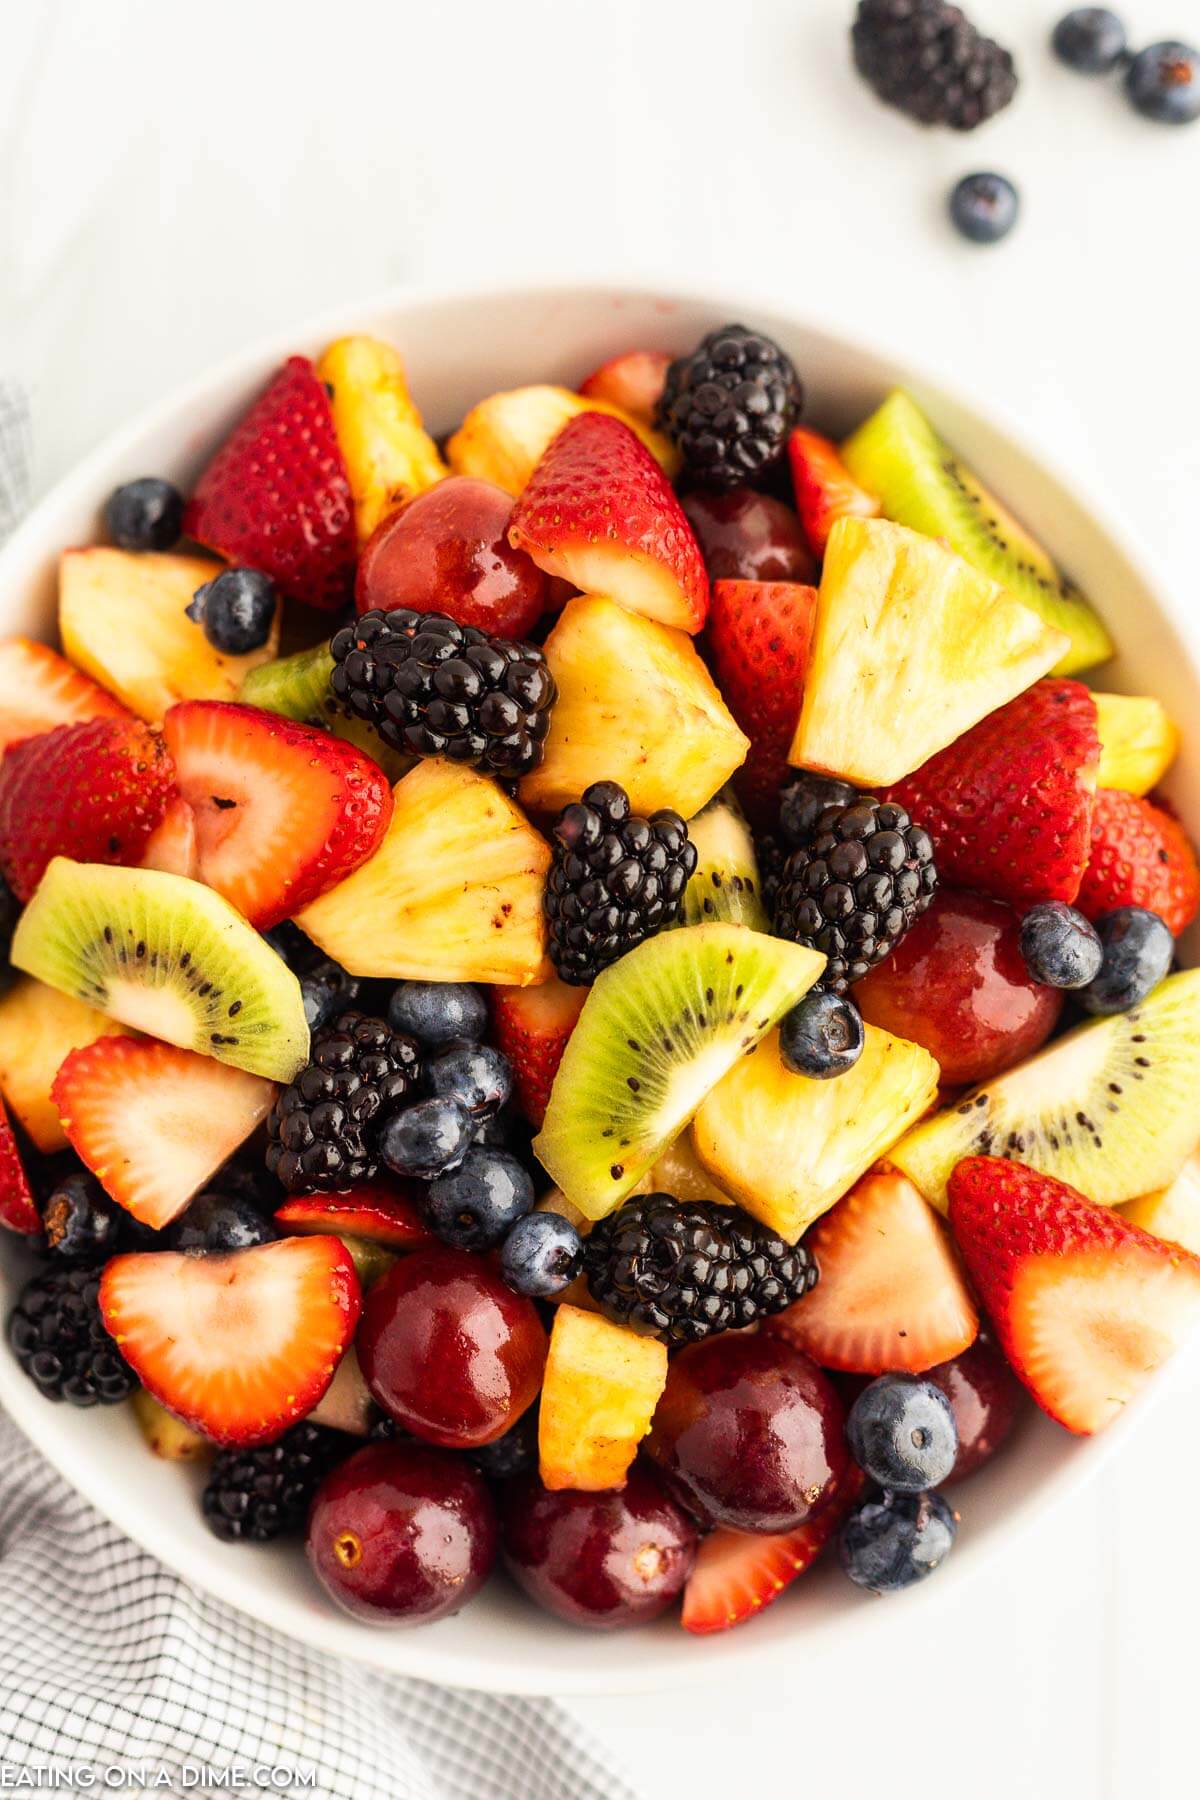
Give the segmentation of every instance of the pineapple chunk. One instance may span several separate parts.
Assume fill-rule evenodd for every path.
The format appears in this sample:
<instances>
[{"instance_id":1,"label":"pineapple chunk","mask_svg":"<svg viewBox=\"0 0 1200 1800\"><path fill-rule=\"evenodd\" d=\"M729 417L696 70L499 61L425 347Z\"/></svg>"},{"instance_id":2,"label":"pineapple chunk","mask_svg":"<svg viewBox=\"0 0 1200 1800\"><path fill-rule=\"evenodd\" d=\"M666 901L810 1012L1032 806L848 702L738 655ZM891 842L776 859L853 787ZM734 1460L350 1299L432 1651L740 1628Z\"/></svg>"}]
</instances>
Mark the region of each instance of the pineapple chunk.
<instances>
[{"instance_id":1,"label":"pineapple chunk","mask_svg":"<svg viewBox=\"0 0 1200 1800\"><path fill-rule=\"evenodd\" d=\"M542 1391L539 1424L540 1479L547 1488L599 1491L622 1486L641 1440L646 1436L667 1378L668 1359L665 1345L577 1307L561 1304L555 1313Z\"/></svg>"},{"instance_id":2,"label":"pineapple chunk","mask_svg":"<svg viewBox=\"0 0 1200 1800\"><path fill-rule=\"evenodd\" d=\"M688 818L700 810L744 760L750 743L737 725L688 635L597 596L578 596L569 601L545 643L545 653L559 689L541 763L520 781L519 798L530 809L553 812L577 798L591 782L610 778L626 788L634 812L646 814L670 806Z\"/></svg>"},{"instance_id":3,"label":"pineapple chunk","mask_svg":"<svg viewBox=\"0 0 1200 1800\"><path fill-rule=\"evenodd\" d=\"M924 1049L867 1024L863 1051L857 1063L835 1081L817 1081L787 1071L779 1056L777 1031L772 1033L732 1069L702 1103L693 1123L694 1144L701 1161L722 1187L749 1212L792 1243L829 1208L929 1109L937 1097L938 1062Z\"/></svg>"},{"instance_id":4,"label":"pineapple chunk","mask_svg":"<svg viewBox=\"0 0 1200 1800\"><path fill-rule=\"evenodd\" d=\"M1053 668L1069 647L1069 638L936 541L884 520L846 517L836 522L829 537L819 594L816 625L801 714L789 756L791 763L847 779L862 787L886 786L899 780Z\"/></svg>"},{"instance_id":5,"label":"pineapple chunk","mask_svg":"<svg viewBox=\"0 0 1200 1800\"><path fill-rule=\"evenodd\" d=\"M1157 698L1094 693L1102 755L1097 778L1097 787L1122 789L1142 796L1156 785L1177 755L1181 733Z\"/></svg>"},{"instance_id":6,"label":"pineapple chunk","mask_svg":"<svg viewBox=\"0 0 1200 1800\"><path fill-rule=\"evenodd\" d=\"M663 1152L643 1182L642 1191L668 1194L685 1203L700 1201L722 1204L733 1204L729 1194L717 1184L698 1157L691 1129L687 1129Z\"/></svg>"},{"instance_id":7,"label":"pineapple chunk","mask_svg":"<svg viewBox=\"0 0 1200 1800\"><path fill-rule=\"evenodd\" d=\"M150 1450L157 1456L169 1461L192 1463L205 1461L213 1452L214 1444L167 1410L144 1389L139 1389L132 1398L132 1407L141 1433Z\"/></svg>"},{"instance_id":8,"label":"pineapple chunk","mask_svg":"<svg viewBox=\"0 0 1200 1800\"><path fill-rule=\"evenodd\" d=\"M455 473L488 480L515 497L526 487L533 469L554 437L571 418L583 412L602 412L618 418L634 430L671 479L679 472L680 458L671 441L616 405L596 399L586 399L561 386L537 385L493 394L475 406L446 445L448 462Z\"/></svg>"},{"instance_id":9,"label":"pineapple chunk","mask_svg":"<svg viewBox=\"0 0 1200 1800\"><path fill-rule=\"evenodd\" d=\"M37 1148L47 1154L68 1148L68 1141L50 1093L54 1079L69 1052L107 1036L132 1035L127 1028L75 998L28 976L21 976L0 1000L0 1094Z\"/></svg>"},{"instance_id":10,"label":"pineapple chunk","mask_svg":"<svg viewBox=\"0 0 1200 1800\"><path fill-rule=\"evenodd\" d=\"M1200 1254L1200 1149L1191 1155L1174 1181L1169 1185L1122 1204L1117 1209L1126 1219L1157 1237L1169 1240L1196 1254Z\"/></svg>"},{"instance_id":11,"label":"pineapple chunk","mask_svg":"<svg viewBox=\"0 0 1200 1800\"><path fill-rule=\"evenodd\" d=\"M448 473L433 440L425 430L410 394L402 358L392 346L367 336L347 336L332 343L316 365L316 376L327 385L336 437L348 472L359 544L364 543L382 519L408 499L437 483Z\"/></svg>"},{"instance_id":12,"label":"pineapple chunk","mask_svg":"<svg viewBox=\"0 0 1200 1800\"><path fill-rule=\"evenodd\" d=\"M422 761L395 786L393 818L381 847L365 865L298 915L296 923L329 955L358 977L482 982L523 986L550 978L542 900L550 848L493 780L441 758Z\"/></svg>"},{"instance_id":13,"label":"pineapple chunk","mask_svg":"<svg viewBox=\"0 0 1200 1800\"><path fill-rule=\"evenodd\" d=\"M248 671L276 655L279 635L279 608L268 640L260 649L238 656L222 654L210 644L201 625L188 618L185 611L197 588L217 575L224 565L206 557L96 547L64 552L60 566L59 626L64 650L71 661L148 722L157 725L170 705L185 699L234 700Z\"/></svg>"}]
</instances>

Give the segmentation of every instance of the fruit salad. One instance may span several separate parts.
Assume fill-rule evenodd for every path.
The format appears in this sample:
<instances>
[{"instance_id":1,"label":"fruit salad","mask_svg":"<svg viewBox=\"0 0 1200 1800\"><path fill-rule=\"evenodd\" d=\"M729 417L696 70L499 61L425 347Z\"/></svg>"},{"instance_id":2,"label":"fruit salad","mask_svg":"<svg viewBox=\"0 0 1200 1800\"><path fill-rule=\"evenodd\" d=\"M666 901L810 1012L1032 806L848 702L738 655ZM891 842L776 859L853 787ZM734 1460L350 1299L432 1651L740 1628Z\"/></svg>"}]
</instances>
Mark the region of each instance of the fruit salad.
<instances>
[{"instance_id":1,"label":"fruit salad","mask_svg":"<svg viewBox=\"0 0 1200 1800\"><path fill-rule=\"evenodd\" d=\"M1090 686L1114 646L1094 607L901 391L837 443L807 411L803 372L765 335L731 323L678 353L637 345L564 388L539 382L489 395L431 436L396 347L358 335L277 369L185 495L159 476L136 475L108 498L102 541L61 555L57 647L18 638L0 646L0 1210L20 1288L7 1325L12 1356L50 1404L131 1407L149 1454L195 1466L180 1486L233 1558L291 1536L332 1602L374 1625L436 1621L505 1577L556 1620L603 1631L674 1615L695 1635L750 1621L825 1555L858 1587L886 1594L928 1577L970 1526L970 1478L997 1453L1018 1456L1028 1398L1070 1433L1104 1430L1200 1317L1200 972L1179 969L1175 944L1200 907L1200 869L1185 827L1159 790L1180 738L1159 700Z\"/></svg>"}]
</instances>

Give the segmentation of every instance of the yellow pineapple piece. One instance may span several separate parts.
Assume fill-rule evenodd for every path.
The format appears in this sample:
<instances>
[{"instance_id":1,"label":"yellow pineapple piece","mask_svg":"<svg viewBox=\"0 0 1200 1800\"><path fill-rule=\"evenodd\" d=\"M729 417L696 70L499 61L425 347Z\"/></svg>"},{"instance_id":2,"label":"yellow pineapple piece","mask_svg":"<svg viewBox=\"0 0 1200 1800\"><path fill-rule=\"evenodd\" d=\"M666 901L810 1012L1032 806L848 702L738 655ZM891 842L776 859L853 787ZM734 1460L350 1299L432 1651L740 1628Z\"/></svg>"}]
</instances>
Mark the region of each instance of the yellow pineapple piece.
<instances>
[{"instance_id":1,"label":"yellow pineapple piece","mask_svg":"<svg viewBox=\"0 0 1200 1800\"><path fill-rule=\"evenodd\" d=\"M301 929L329 955L359 977L483 982L523 986L550 978L542 897L551 854L547 844L495 782L471 769L439 758L420 761L394 788L394 813L384 842L368 862L296 917Z\"/></svg>"},{"instance_id":2,"label":"yellow pineapple piece","mask_svg":"<svg viewBox=\"0 0 1200 1800\"><path fill-rule=\"evenodd\" d=\"M540 1479L547 1488L597 1491L622 1486L641 1440L646 1436L667 1377L668 1361L665 1345L577 1307L561 1304L555 1313L542 1391L539 1424Z\"/></svg>"},{"instance_id":3,"label":"yellow pineapple piece","mask_svg":"<svg viewBox=\"0 0 1200 1800\"><path fill-rule=\"evenodd\" d=\"M1069 648L1069 638L935 540L884 520L847 517L837 521L830 532L820 587L813 644L801 714L789 756L793 764L847 779L862 787L886 786L909 774L983 718L1049 672Z\"/></svg>"},{"instance_id":4,"label":"yellow pineapple piece","mask_svg":"<svg viewBox=\"0 0 1200 1800\"><path fill-rule=\"evenodd\" d=\"M697 1154L692 1131L688 1128L663 1153L643 1181L642 1191L668 1194L685 1203L698 1201L733 1204L730 1194L717 1184Z\"/></svg>"},{"instance_id":5,"label":"yellow pineapple piece","mask_svg":"<svg viewBox=\"0 0 1200 1800\"><path fill-rule=\"evenodd\" d=\"M1158 783L1178 753L1181 733L1158 699L1146 696L1094 693L1101 748L1097 787L1122 789L1143 796Z\"/></svg>"},{"instance_id":6,"label":"yellow pineapple piece","mask_svg":"<svg viewBox=\"0 0 1200 1800\"><path fill-rule=\"evenodd\" d=\"M1177 1177L1169 1185L1122 1204L1116 1209L1129 1221L1156 1236L1178 1244L1196 1254L1200 1254L1200 1149L1190 1156Z\"/></svg>"},{"instance_id":7,"label":"yellow pineapple piece","mask_svg":"<svg viewBox=\"0 0 1200 1800\"><path fill-rule=\"evenodd\" d=\"M65 653L71 661L149 723L159 723L167 709L177 701L193 699L234 700L248 672L277 655L279 633L279 607L268 640L260 649L238 656L222 654L210 644L201 625L185 616L195 590L219 573L224 565L207 557L94 547L66 551L60 561L59 627Z\"/></svg>"},{"instance_id":8,"label":"yellow pineapple piece","mask_svg":"<svg viewBox=\"0 0 1200 1800\"><path fill-rule=\"evenodd\" d=\"M542 762L520 781L521 803L536 811L556 812L596 780L611 779L625 787L636 814L671 806L687 819L700 810L744 760L750 744L734 720L689 636L598 596L577 596L568 602L543 647L558 687Z\"/></svg>"},{"instance_id":9,"label":"yellow pineapple piece","mask_svg":"<svg viewBox=\"0 0 1200 1800\"><path fill-rule=\"evenodd\" d=\"M166 1460L190 1463L206 1461L214 1451L213 1443L172 1414L144 1389L139 1389L132 1398L132 1407L144 1440L155 1455Z\"/></svg>"},{"instance_id":10,"label":"yellow pineapple piece","mask_svg":"<svg viewBox=\"0 0 1200 1800\"><path fill-rule=\"evenodd\" d=\"M79 1000L28 976L21 976L0 999L0 1093L37 1148L47 1154L67 1148L68 1141L50 1094L53 1082L68 1053L109 1035L130 1035L127 1028Z\"/></svg>"},{"instance_id":11,"label":"yellow pineapple piece","mask_svg":"<svg viewBox=\"0 0 1200 1800\"><path fill-rule=\"evenodd\" d=\"M347 469L359 543L364 543L382 519L406 501L441 480L448 472L411 396L402 359L392 345L367 336L346 336L332 343L316 365L316 376L327 385L336 437Z\"/></svg>"},{"instance_id":12,"label":"yellow pineapple piece","mask_svg":"<svg viewBox=\"0 0 1200 1800\"><path fill-rule=\"evenodd\" d=\"M488 480L516 497L526 486L533 469L554 437L571 418L583 412L601 412L620 419L635 431L671 479L678 473L681 458L670 440L616 405L596 399L587 399L563 387L538 385L495 393L474 406L447 445L447 458L454 473Z\"/></svg>"},{"instance_id":13,"label":"yellow pineapple piece","mask_svg":"<svg viewBox=\"0 0 1200 1800\"><path fill-rule=\"evenodd\" d=\"M737 1063L701 1104L693 1123L694 1146L703 1165L744 1209L792 1242L826 1211L928 1110L937 1097L938 1062L924 1049L867 1024L863 1051L856 1065L834 1081L821 1081L790 1073L779 1058L778 1032L771 1032L752 1053Z\"/></svg>"}]
</instances>

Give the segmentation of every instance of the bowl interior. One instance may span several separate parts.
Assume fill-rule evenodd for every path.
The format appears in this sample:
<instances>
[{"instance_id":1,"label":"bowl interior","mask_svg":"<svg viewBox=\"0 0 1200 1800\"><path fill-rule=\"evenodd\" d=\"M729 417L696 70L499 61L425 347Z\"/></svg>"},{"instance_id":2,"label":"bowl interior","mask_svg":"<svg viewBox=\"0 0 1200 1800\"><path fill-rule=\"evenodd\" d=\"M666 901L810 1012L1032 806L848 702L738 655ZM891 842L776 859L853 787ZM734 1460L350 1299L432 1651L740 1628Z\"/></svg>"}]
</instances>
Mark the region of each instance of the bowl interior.
<instances>
[{"instance_id":1,"label":"bowl interior","mask_svg":"<svg viewBox=\"0 0 1200 1800\"><path fill-rule=\"evenodd\" d=\"M809 418L833 432L856 421L897 382L910 386L954 444L1047 544L1099 606L1124 653L1097 684L1158 695L1177 719L1192 717L1197 697L1197 658L1140 555L1127 547L1120 532L1012 433L990 422L976 407L897 361L737 298L694 298L604 289L538 290L494 294L387 298L280 337L172 400L93 455L43 502L0 556L0 633L53 634L56 559L62 547L97 536L99 506L115 482L152 471L188 483L204 455L286 351L315 350L341 329L373 330L399 344L430 428L445 431L485 393L538 380L575 384L595 364L629 346L682 350L723 320L747 315L786 346L806 382ZM613 1693L751 1674L758 1661L778 1671L824 1655L853 1633L912 1630L916 1612L933 1610L1006 1536L1088 1477L1136 1425L1139 1412L1187 1378L1196 1344L1102 1440L1078 1443L1030 1408L1011 1451L958 1492L963 1524L955 1554L937 1580L877 1608L829 1568L816 1571L751 1626L704 1641L688 1638L673 1619L617 1638L570 1630L538 1612L497 1576L482 1598L457 1617L415 1632L371 1630L331 1610L295 1547L258 1550L220 1544L208 1534L195 1501L200 1477L147 1455L128 1409L79 1413L43 1402L7 1354L0 1355L0 1403L83 1494L136 1540L199 1587L314 1646L426 1679L502 1692ZM1183 816L1200 818L1200 747L1189 741L1170 782ZM22 1276L23 1251L6 1246L0 1265L0 1296L5 1304Z\"/></svg>"}]
</instances>

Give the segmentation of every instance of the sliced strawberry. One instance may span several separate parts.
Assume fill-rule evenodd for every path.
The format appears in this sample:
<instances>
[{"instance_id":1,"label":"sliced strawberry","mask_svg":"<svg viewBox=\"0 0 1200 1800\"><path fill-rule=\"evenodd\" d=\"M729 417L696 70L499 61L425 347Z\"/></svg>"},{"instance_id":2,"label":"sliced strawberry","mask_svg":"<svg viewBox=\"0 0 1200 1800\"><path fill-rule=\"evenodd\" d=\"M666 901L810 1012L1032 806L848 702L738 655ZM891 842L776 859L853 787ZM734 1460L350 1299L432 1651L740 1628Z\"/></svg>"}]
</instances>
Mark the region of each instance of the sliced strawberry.
<instances>
[{"instance_id":1,"label":"sliced strawberry","mask_svg":"<svg viewBox=\"0 0 1200 1800\"><path fill-rule=\"evenodd\" d=\"M672 359L668 352L636 350L626 352L603 363L580 384L579 392L586 397L612 404L647 426L653 426L667 371Z\"/></svg>"},{"instance_id":2,"label":"sliced strawberry","mask_svg":"<svg viewBox=\"0 0 1200 1800\"><path fill-rule=\"evenodd\" d=\"M1117 908L1134 905L1157 913L1176 937L1195 919L1200 905L1200 871L1194 850L1183 828L1171 814L1150 801L1123 790L1102 789L1097 793L1091 832L1091 855L1077 897L1078 908L1092 921Z\"/></svg>"},{"instance_id":3,"label":"sliced strawberry","mask_svg":"<svg viewBox=\"0 0 1200 1800\"><path fill-rule=\"evenodd\" d=\"M765 829L773 829L778 819L780 786L789 771L787 759L800 711L816 616L817 591L796 583L719 580L713 584L709 636L716 679L731 713L752 742L747 758L733 778L735 790L753 823Z\"/></svg>"},{"instance_id":4,"label":"sliced strawberry","mask_svg":"<svg viewBox=\"0 0 1200 1800\"><path fill-rule=\"evenodd\" d=\"M139 860L174 791L174 770L160 735L128 715L61 726L10 746L0 762L0 868L20 900L29 900L51 859L61 854L82 862L135 864Z\"/></svg>"},{"instance_id":5,"label":"sliced strawberry","mask_svg":"<svg viewBox=\"0 0 1200 1800\"><path fill-rule=\"evenodd\" d=\"M52 1096L69 1142L111 1197L145 1225L158 1229L169 1223L268 1114L277 1089L271 1082L190 1051L148 1039L105 1037L66 1056L53 1083Z\"/></svg>"},{"instance_id":6,"label":"sliced strawberry","mask_svg":"<svg viewBox=\"0 0 1200 1800\"><path fill-rule=\"evenodd\" d=\"M203 471L185 513L184 533L235 563L250 565L273 578L285 594L319 608L336 609L351 597L357 545L350 486L325 389L309 360L296 356L282 366Z\"/></svg>"},{"instance_id":7,"label":"sliced strawberry","mask_svg":"<svg viewBox=\"0 0 1200 1800\"><path fill-rule=\"evenodd\" d=\"M811 430L796 427L790 435L788 449L797 509L810 547L818 557L823 557L830 530L837 519L847 516L876 517L881 510L879 501L857 484L842 461L836 445L830 440Z\"/></svg>"},{"instance_id":8,"label":"sliced strawberry","mask_svg":"<svg viewBox=\"0 0 1200 1800\"><path fill-rule=\"evenodd\" d=\"M1090 1435L1107 1427L1200 1320L1200 1258L1135 1226L1110 1209L1093 1204L1069 1185L1013 1162L981 1156L960 1161L949 1180L949 1217L964 1261L1014 1371L1046 1412L1074 1433Z\"/></svg>"},{"instance_id":9,"label":"sliced strawberry","mask_svg":"<svg viewBox=\"0 0 1200 1800\"><path fill-rule=\"evenodd\" d=\"M497 1045L512 1065L518 1103L527 1120L540 1128L561 1057L587 996L587 988L570 986L556 978L536 986L523 988L496 986L491 989L493 1019Z\"/></svg>"},{"instance_id":10,"label":"sliced strawberry","mask_svg":"<svg viewBox=\"0 0 1200 1800\"><path fill-rule=\"evenodd\" d=\"M244 1446L270 1441L312 1410L329 1386L357 1325L362 1296L350 1253L335 1236L287 1238L229 1254L143 1253L115 1257L104 1267L99 1299L105 1324L148 1392L179 1418L218 1444Z\"/></svg>"},{"instance_id":11,"label":"sliced strawberry","mask_svg":"<svg viewBox=\"0 0 1200 1800\"><path fill-rule=\"evenodd\" d=\"M820 1278L810 1293L770 1321L770 1329L780 1331L825 1368L874 1375L889 1371L922 1371L956 1357L977 1338L979 1317L942 1225L914 1185L897 1172L871 1172L812 1227L804 1242L817 1261Z\"/></svg>"},{"instance_id":12,"label":"sliced strawberry","mask_svg":"<svg viewBox=\"0 0 1200 1800\"><path fill-rule=\"evenodd\" d=\"M55 651L27 638L19 637L0 643L0 752L16 741L63 725L99 718L128 718L128 712L111 695Z\"/></svg>"},{"instance_id":13,"label":"sliced strawberry","mask_svg":"<svg viewBox=\"0 0 1200 1800\"><path fill-rule=\"evenodd\" d=\"M934 838L939 875L950 886L976 888L993 897L1023 905L1048 900L1075 901L1088 859L1100 748L1095 704L1088 690L1074 680L1041 680L983 720L889 791Z\"/></svg>"},{"instance_id":14,"label":"sliced strawberry","mask_svg":"<svg viewBox=\"0 0 1200 1800\"><path fill-rule=\"evenodd\" d=\"M584 592L608 595L629 609L694 634L703 626L708 608L708 577L694 532L658 463L627 424L605 413L583 413L570 420L552 440L515 505L509 527L509 542L528 553L547 574L565 579Z\"/></svg>"},{"instance_id":15,"label":"sliced strawberry","mask_svg":"<svg viewBox=\"0 0 1200 1800\"><path fill-rule=\"evenodd\" d=\"M199 870L196 819L191 806L177 793L168 803L160 823L145 843L138 867L179 875L192 879L198 878Z\"/></svg>"},{"instance_id":16,"label":"sliced strawberry","mask_svg":"<svg viewBox=\"0 0 1200 1800\"><path fill-rule=\"evenodd\" d=\"M230 702L198 701L176 704L164 717L163 731L175 763L180 791L195 815L200 879L224 895L251 922L263 930L302 910L368 860L382 842L392 815L392 791L379 764L342 738L253 707Z\"/></svg>"},{"instance_id":17,"label":"sliced strawberry","mask_svg":"<svg viewBox=\"0 0 1200 1800\"><path fill-rule=\"evenodd\" d=\"M32 1235L41 1232L42 1222L5 1108L0 1101L0 1224L21 1234Z\"/></svg>"},{"instance_id":18,"label":"sliced strawberry","mask_svg":"<svg viewBox=\"0 0 1200 1800\"><path fill-rule=\"evenodd\" d=\"M275 1212L275 1221L286 1233L344 1233L398 1249L414 1248L434 1241L434 1236L425 1221L416 1187L390 1186L382 1182L365 1182L351 1189L292 1197Z\"/></svg>"}]
</instances>

